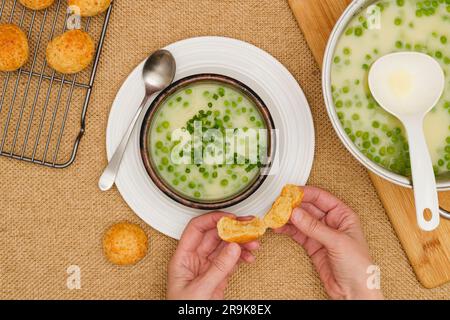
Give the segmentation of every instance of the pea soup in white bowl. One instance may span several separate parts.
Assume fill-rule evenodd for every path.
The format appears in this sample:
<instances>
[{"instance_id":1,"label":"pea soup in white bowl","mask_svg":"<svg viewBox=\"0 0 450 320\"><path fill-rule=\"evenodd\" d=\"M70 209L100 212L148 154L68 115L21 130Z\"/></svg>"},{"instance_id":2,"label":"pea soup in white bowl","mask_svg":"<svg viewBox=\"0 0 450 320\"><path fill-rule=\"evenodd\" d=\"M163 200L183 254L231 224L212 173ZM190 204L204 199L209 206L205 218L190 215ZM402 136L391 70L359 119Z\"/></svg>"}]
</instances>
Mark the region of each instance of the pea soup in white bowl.
<instances>
[{"instance_id":1,"label":"pea soup in white bowl","mask_svg":"<svg viewBox=\"0 0 450 320\"><path fill-rule=\"evenodd\" d=\"M443 96L437 105L426 117L424 126L428 145L436 174L441 175L450 172L450 0L421 1L415 0L383 0L381 1L367 1L368 5L351 18L336 43L331 62L331 91L332 99L338 119L349 138L362 154L375 163L397 174L404 176L410 176L409 148L403 127L397 119L383 110L373 98L368 87L367 78L371 64L383 55L399 51L416 51L430 55L439 62L446 75L446 85Z\"/></svg>"}]
</instances>

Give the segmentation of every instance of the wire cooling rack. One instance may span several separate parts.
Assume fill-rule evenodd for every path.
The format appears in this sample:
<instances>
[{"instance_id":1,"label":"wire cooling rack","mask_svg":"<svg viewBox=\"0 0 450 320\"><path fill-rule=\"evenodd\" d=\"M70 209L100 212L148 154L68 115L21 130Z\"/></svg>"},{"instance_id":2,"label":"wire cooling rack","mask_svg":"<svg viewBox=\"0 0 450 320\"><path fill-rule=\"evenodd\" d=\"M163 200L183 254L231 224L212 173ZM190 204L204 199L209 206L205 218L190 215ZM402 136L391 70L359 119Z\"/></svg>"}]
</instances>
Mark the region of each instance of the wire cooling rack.
<instances>
[{"instance_id":1,"label":"wire cooling rack","mask_svg":"<svg viewBox=\"0 0 450 320\"><path fill-rule=\"evenodd\" d=\"M81 28L89 33L96 42L96 54L91 67L75 75L66 75L60 74L48 67L45 58L45 50L48 42L56 36L66 31L66 23L68 15L66 0L56 0L52 6L44 10L34 11L27 9L16 0L0 0L0 23L13 23L21 27L27 35L29 40L30 56L29 60L25 66L15 72L0 73L0 156L12 158L55 168L66 168L74 162L81 139L85 131L85 119L100 56L112 8L112 4L106 12L98 16L82 19Z\"/></svg>"}]
</instances>

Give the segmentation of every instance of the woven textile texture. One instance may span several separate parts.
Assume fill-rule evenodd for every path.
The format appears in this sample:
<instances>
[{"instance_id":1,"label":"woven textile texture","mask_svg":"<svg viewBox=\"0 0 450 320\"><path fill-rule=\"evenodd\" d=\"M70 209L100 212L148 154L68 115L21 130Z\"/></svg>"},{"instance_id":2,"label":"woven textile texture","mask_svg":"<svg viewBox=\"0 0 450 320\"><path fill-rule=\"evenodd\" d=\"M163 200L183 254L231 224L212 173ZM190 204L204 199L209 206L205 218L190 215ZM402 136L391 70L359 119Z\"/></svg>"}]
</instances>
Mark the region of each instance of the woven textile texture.
<instances>
[{"instance_id":1,"label":"woven textile texture","mask_svg":"<svg viewBox=\"0 0 450 320\"><path fill-rule=\"evenodd\" d=\"M383 291L388 298L432 299L450 297L450 284L431 290L424 289L417 280L364 168L347 152L336 136L327 117L321 93L320 72L285 0L133 0L115 0L113 11L87 116L87 130L74 165L62 170L50 169L0 157L0 216L0 298L65 299L164 299L166 292L166 272L167 264L178 243L144 224L127 206L116 189L103 193L98 190L97 180L106 163L105 132L109 111L116 93L131 70L151 52L172 42L186 38L205 35L227 36L247 41L269 52L283 63L300 83L311 105L316 129L316 156L309 183L330 190L354 208L360 216L373 258L381 268ZM302 248L286 237L269 233L264 237L254 265L240 267L231 280L225 296L231 299L323 299L327 297L318 278ZM102 253L101 239L106 228L112 224L124 220L140 224L149 236L149 253L143 260L133 267L116 267L107 262ZM81 267L81 290L69 290L66 285L67 269L71 264Z\"/></svg>"}]
</instances>

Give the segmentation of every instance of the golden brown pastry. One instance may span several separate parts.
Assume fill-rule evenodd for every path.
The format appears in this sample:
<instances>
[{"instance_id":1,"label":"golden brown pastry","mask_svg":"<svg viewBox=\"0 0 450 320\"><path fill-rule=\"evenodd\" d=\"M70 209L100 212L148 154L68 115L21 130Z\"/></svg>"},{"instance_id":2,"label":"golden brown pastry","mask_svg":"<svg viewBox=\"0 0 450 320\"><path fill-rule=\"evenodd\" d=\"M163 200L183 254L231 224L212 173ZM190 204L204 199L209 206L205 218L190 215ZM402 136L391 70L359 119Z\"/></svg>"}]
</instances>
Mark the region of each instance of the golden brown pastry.
<instances>
[{"instance_id":1,"label":"golden brown pastry","mask_svg":"<svg viewBox=\"0 0 450 320\"><path fill-rule=\"evenodd\" d=\"M19 0L20 3L26 7L33 10L41 10L46 8L50 6L54 3L54 0Z\"/></svg>"},{"instance_id":2,"label":"golden brown pastry","mask_svg":"<svg viewBox=\"0 0 450 320\"><path fill-rule=\"evenodd\" d=\"M28 40L26 34L17 26L13 24L0 24L0 71L13 71L18 69L24 65L28 61L29 51Z\"/></svg>"},{"instance_id":3,"label":"golden brown pastry","mask_svg":"<svg viewBox=\"0 0 450 320\"><path fill-rule=\"evenodd\" d=\"M75 6L79 8L80 10L80 15L84 17L94 16L106 11L111 3L111 0L68 0L68 5L71 6Z\"/></svg>"},{"instance_id":4,"label":"golden brown pastry","mask_svg":"<svg viewBox=\"0 0 450 320\"><path fill-rule=\"evenodd\" d=\"M239 221L235 219L228 217L223 217L218 223L217 227L218 229L219 237L223 240L228 242L243 243L247 243L257 239L261 237L265 232L267 228L262 220L258 218L248 221Z\"/></svg>"},{"instance_id":5,"label":"golden brown pastry","mask_svg":"<svg viewBox=\"0 0 450 320\"><path fill-rule=\"evenodd\" d=\"M145 232L137 225L125 222L122 222L114 225L107 230L103 239L103 247L104 253L108 260L113 263L119 265L131 265L136 263L142 259L146 255L148 247L148 241Z\"/></svg>"},{"instance_id":6,"label":"golden brown pastry","mask_svg":"<svg viewBox=\"0 0 450 320\"><path fill-rule=\"evenodd\" d=\"M292 209L292 197L281 196L277 198L269 212L265 216L263 220L266 226L275 229L279 228L285 225L289 220L291 215Z\"/></svg>"},{"instance_id":7,"label":"golden brown pastry","mask_svg":"<svg viewBox=\"0 0 450 320\"><path fill-rule=\"evenodd\" d=\"M300 205L303 198L303 189L297 186L291 185L286 185L283 189L280 196L276 200L269 211L263 219L256 218L250 221L240 221L228 217L224 217L219 221L217 226L219 237L223 240L228 242L245 243L255 240L264 235L267 228L277 229L285 225L289 220L293 210Z\"/></svg>"},{"instance_id":8,"label":"golden brown pastry","mask_svg":"<svg viewBox=\"0 0 450 320\"><path fill-rule=\"evenodd\" d=\"M70 30L53 39L48 45L46 51L46 58L49 65L58 72L65 74L71 74L79 72L87 67L93 61L95 50L95 45L93 39L86 32L79 30Z\"/></svg>"},{"instance_id":9,"label":"golden brown pastry","mask_svg":"<svg viewBox=\"0 0 450 320\"><path fill-rule=\"evenodd\" d=\"M292 198L292 207L294 208L299 207L303 199L303 194L304 196L303 190L301 187L294 185L287 185L282 189L281 196L288 196Z\"/></svg>"}]
</instances>

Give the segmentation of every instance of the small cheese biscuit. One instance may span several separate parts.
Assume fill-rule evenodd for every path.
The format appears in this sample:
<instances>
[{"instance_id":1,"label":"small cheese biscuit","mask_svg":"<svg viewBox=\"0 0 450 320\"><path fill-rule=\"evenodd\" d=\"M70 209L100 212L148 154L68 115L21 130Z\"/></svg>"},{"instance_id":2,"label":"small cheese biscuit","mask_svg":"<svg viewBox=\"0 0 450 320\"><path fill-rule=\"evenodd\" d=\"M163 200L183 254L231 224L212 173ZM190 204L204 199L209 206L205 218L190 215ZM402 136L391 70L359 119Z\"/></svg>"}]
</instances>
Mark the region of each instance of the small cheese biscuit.
<instances>
[{"instance_id":1,"label":"small cheese biscuit","mask_svg":"<svg viewBox=\"0 0 450 320\"><path fill-rule=\"evenodd\" d=\"M248 221L241 221L228 217L224 217L219 220L217 227L219 236L222 240L229 242L240 243L247 243L257 239L261 237L265 232L267 228L262 220L258 218Z\"/></svg>"},{"instance_id":2,"label":"small cheese biscuit","mask_svg":"<svg viewBox=\"0 0 450 320\"><path fill-rule=\"evenodd\" d=\"M32 10L41 10L46 8L50 6L54 3L54 0L19 0L20 3L26 7Z\"/></svg>"},{"instance_id":3,"label":"small cheese biscuit","mask_svg":"<svg viewBox=\"0 0 450 320\"><path fill-rule=\"evenodd\" d=\"M0 24L0 71L14 71L20 68L27 62L29 54L29 47L27 37L25 33L17 26L13 24Z\"/></svg>"},{"instance_id":4,"label":"small cheese biscuit","mask_svg":"<svg viewBox=\"0 0 450 320\"><path fill-rule=\"evenodd\" d=\"M108 260L114 264L121 265L131 265L136 263L146 256L148 245L148 240L144 231L137 225L125 222L112 225L106 232L103 238L103 247L104 253Z\"/></svg>"},{"instance_id":5,"label":"small cheese biscuit","mask_svg":"<svg viewBox=\"0 0 450 320\"><path fill-rule=\"evenodd\" d=\"M107 10L110 4L111 4L111 0L68 0L68 5L71 6L78 7L79 9L79 14L84 17L88 17L97 15Z\"/></svg>"},{"instance_id":6,"label":"small cheese biscuit","mask_svg":"<svg viewBox=\"0 0 450 320\"><path fill-rule=\"evenodd\" d=\"M71 74L79 72L87 67L93 61L95 50L95 45L93 40L89 34L80 30L70 30L53 39L48 45L46 51L46 58L49 65L58 72L65 74Z\"/></svg>"}]
</instances>

